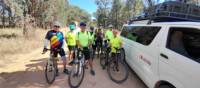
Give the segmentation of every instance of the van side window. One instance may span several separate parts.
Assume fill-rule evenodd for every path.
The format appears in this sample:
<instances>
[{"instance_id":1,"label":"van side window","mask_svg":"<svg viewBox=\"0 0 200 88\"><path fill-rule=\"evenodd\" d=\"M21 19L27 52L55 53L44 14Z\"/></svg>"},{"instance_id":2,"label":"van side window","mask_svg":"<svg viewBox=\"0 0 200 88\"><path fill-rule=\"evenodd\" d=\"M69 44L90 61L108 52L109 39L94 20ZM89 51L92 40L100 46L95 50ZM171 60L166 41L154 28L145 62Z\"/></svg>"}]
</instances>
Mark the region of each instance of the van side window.
<instances>
[{"instance_id":1,"label":"van side window","mask_svg":"<svg viewBox=\"0 0 200 88\"><path fill-rule=\"evenodd\" d=\"M153 40L161 28L162 27L157 27L147 26L149 27L145 26L132 26L128 27L124 27L124 28L121 35L126 38L133 41L137 42L144 45L149 45Z\"/></svg>"},{"instance_id":2,"label":"van side window","mask_svg":"<svg viewBox=\"0 0 200 88\"><path fill-rule=\"evenodd\" d=\"M169 34L168 35L167 48L179 54L187 57L198 62L200 62L200 29L190 28L183 28L173 27L175 28L170 28Z\"/></svg>"},{"instance_id":3,"label":"van side window","mask_svg":"<svg viewBox=\"0 0 200 88\"><path fill-rule=\"evenodd\" d=\"M121 36L127 38L128 33L129 31L127 26L124 26L121 33Z\"/></svg>"}]
</instances>

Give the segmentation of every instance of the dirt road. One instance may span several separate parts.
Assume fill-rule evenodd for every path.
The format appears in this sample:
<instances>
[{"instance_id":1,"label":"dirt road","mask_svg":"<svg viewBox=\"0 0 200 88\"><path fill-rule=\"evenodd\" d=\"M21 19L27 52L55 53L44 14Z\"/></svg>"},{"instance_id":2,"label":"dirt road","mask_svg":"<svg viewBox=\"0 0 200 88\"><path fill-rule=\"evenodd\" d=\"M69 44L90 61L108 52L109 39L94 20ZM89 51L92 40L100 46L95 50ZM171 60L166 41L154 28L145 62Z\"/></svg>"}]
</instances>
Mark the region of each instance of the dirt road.
<instances>
[{"instance_id":1,"label":"dirt road","mask_svg":"<svg viewBox=\"0 0 200 88\"><path fill-rule=\"evenodd\" d=\"M51 85L48 85L45 80L44 75L44 67L46 60L47 56L48 58L48 53L45 55L41 55L41 50L43 49L37 49L33 52L25 55L18 55L10 57L11 58L13 58L13 61L9 62L8 60L9 63L0 63L0 88L69 88L68 81L68 76L62 73L62 67L60 70L60 76L56 78L55 82ZM82 84L80 88L147 88L138 78L131 70L129 76L129 77L125 82L121 84L117 84L111 81L108 76L106 70L102 70L99 64L99 59L95 59L95 68L96 74L97 75L93 76L89 73L89 70L86 70L86 74Z\"/></svg>"}]
</instances>

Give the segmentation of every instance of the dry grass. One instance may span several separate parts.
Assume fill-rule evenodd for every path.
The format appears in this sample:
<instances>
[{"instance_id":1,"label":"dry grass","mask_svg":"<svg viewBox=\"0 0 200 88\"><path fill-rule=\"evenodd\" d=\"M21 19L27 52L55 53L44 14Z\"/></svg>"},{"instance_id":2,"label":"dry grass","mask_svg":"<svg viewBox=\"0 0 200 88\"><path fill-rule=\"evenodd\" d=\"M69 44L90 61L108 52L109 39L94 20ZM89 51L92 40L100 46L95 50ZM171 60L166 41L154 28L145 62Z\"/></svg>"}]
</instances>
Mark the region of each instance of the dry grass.
<instances>
[{"instance_id":1,"label":"dry grass","mask_svg":"<svg viewBox=\"0 0 200 88\"><path fill-rule=\"evenodd\" d=\"M23 54L28 53L34 50L35 49L36 49L43 46L43 42L45 34L46 31L41 29L29 30L29 32L28 36L24 37L23 35L22 28L9 28L5 29L0 29L0 52L1 60L8 59L10 59L7 57L18 54ZM3 34L3 38L2 36ZM13 35L15 36L12 36ZM7 37L8 36L10 37Z\"/></svg>"}]
</instances>

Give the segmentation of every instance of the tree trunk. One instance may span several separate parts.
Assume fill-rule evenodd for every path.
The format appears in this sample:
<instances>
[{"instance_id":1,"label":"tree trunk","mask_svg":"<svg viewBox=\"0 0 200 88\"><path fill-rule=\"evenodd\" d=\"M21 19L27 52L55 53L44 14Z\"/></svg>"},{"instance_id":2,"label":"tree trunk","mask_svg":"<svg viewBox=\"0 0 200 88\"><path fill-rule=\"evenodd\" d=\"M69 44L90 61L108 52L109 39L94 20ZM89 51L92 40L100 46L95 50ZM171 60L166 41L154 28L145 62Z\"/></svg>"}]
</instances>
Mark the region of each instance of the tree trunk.
<instances>
[{"instance_id":1,"label":"tree trunk","mask_svg":"<svg viewBox=\"0 0 200 88\"><path fill-rule=\"evenodd\" d=\"M2 23L3 29L5 26L5 8L3 6L3 12Z\"/></svg>"}]
</instances>

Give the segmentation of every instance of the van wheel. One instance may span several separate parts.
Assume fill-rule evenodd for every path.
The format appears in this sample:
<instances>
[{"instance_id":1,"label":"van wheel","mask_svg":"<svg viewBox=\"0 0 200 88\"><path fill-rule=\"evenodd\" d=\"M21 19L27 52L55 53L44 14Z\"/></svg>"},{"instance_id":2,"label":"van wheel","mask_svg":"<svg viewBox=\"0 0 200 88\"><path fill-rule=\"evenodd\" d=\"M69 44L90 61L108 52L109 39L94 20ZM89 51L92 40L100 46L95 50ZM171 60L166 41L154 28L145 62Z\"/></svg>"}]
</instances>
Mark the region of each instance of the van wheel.
<instances>
[{"instance_id":1,"label":"van wheel","mask_svg":"<svg viewBox=\"0 0 200 88\"><path fill-rule=\"evenodd\" d=\"M175 88L175 87L168 85L163 85L159 86L159 88Z\"/></svg>"}]
</instances>

